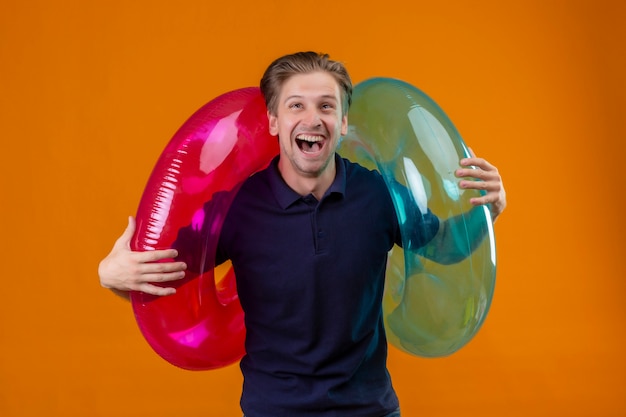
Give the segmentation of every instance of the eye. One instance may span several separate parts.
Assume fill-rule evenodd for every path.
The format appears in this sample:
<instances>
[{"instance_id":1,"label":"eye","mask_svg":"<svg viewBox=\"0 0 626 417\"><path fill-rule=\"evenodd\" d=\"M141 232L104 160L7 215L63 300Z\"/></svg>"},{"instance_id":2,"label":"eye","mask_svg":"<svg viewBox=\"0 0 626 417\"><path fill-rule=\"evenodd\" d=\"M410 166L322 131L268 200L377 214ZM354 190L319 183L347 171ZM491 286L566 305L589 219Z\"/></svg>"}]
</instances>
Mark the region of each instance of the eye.
<instances>
[{"instance_id":1,"label":"eye","mask_svg":"<svg viewBox=\"0 0 626 417\"><path fill-rule=\"evenodd\" d=\"M296 102L292 102L294 103L290 103L289 106L290 109L299 109L303 108L303 107L302 103Z\"/></svg>"},{"instance_id":2,"label":"eye","mask_svg":"<svg viewBox=\"0 0 626 417\"><path fill-rule=\"evenodd\" d=\"M322 109L325 110L334 110L335 106L333 104L329 103L323 103L321 106Z\"/></svg>"}]
</instances>

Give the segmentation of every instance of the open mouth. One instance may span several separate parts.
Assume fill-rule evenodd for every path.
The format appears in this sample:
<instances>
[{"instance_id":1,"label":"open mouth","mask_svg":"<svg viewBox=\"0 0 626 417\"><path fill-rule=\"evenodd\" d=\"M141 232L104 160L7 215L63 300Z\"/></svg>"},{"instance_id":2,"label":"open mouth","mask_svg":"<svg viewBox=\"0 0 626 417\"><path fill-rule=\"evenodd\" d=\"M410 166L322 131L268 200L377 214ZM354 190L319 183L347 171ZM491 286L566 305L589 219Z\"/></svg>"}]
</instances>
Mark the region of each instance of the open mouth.
<instances>
[{"instance_id":1,"label":"open mouth","mask_svg":"<svg viewBox=\"0 0 626 417\"><path fill-rule=\"evenodd\" d=\"M315 153L321 151L324 145L323 137L315 135L298 135L296 138L297 145L302 152L307 153Z\"/></svg>"}]
</instances>

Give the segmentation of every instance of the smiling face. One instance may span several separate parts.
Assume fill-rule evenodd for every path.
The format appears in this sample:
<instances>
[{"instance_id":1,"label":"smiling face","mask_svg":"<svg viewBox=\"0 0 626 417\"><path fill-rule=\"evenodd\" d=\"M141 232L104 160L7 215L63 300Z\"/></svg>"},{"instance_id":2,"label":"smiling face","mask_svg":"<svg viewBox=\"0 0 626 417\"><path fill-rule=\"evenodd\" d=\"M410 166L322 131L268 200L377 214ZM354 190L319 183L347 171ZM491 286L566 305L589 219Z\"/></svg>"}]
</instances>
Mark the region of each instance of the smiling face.
<instances>
[{"instance_id":1,"label":"smiling face","mask_svg":"<svg viewBox=\"0 0 626 417\"><path fill-rule=\"evenodd\" d=\"M347 133L347 116L343 114L340 88L334 77L326 72L319 71L293 75L282 84L274 115L268 112L270 133L278 136L280 148L279 170L287 184L302 194L315 191L311 189L304 191L300 189L303 183L311 184L311 180L319 182L322 187L330 186L335 175L335 165L334 156L340 136Z\"/></svg>"}]
</instances>

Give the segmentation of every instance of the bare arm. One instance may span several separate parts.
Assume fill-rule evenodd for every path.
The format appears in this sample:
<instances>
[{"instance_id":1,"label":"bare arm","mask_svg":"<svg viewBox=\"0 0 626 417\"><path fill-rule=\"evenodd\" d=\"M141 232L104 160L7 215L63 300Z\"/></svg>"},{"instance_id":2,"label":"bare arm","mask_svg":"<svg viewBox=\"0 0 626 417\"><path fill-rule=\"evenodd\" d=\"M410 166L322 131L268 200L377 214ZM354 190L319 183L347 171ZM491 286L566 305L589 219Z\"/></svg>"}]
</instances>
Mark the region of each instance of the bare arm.
<instances>
[{"instance_id":1,"label":"bare arm","mask_svg":"<svg viewBox=\"0 0 626 417\"><path fill-rule=\"evenodd\" d=\"M471 157L462 159L460 163L462 167L456 170L456 176L468 178L459 181L459 187L466 189L484 190L486 194L469 200L474 207L466 213L449 218L439 223L439 229L433 239L418 252L425 257L442 264L453 264L461 261L470 255L481 243L488 233L488 229L484 223L484 212L482 206L488 204L493 223L506 207L506 195L500 174L495 166L481 158L477 158L470 148ZM468 241L468 235L474 238Z\"/></svg>"},{"instance_id":2,"label":"bare arm","mask_svg":"<svg viewBox=\"0 0 626 417\"><path fill-rule=\"evenodd\" d=\"M129 217L128 227L116 241L111 251L99 264L98 272L102 287L107 288L119 296L129 299L129 291L141 291L148 294L161 296L174 294L176 290L171 287L161 287L153 284L168 282L182 279L185 275L186 266L184 262L159 262L175 258L178 254L175 249L160 250L140 252L131 250L130 242L135 231L135 221L134 217Z\"/></svg>"}]
</instances>

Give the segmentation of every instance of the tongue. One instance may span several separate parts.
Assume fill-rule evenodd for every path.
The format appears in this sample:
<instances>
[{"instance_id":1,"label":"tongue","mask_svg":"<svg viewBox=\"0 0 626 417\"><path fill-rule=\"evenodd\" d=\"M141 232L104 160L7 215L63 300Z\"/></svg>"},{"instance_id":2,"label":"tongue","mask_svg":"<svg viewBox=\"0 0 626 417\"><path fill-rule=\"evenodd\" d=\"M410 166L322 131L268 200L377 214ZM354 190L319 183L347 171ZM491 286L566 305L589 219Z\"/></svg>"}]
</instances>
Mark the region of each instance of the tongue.
<instances>
[{"instance_id":1,"label":"tongue","mask_svg":"<svg viewBox=\"0 0 626 417\"><path fill-rule=\"evenodd\" d=\"M317 142L309 142L303 141L301 144L301 149L305 152L309 152L314 153L312 152L317 152L322 149L321 148L320 144Z\"/></svg>"}]
</instances>

